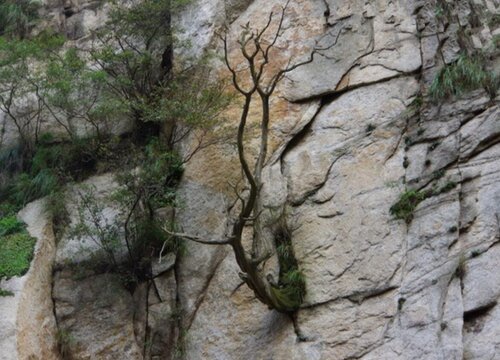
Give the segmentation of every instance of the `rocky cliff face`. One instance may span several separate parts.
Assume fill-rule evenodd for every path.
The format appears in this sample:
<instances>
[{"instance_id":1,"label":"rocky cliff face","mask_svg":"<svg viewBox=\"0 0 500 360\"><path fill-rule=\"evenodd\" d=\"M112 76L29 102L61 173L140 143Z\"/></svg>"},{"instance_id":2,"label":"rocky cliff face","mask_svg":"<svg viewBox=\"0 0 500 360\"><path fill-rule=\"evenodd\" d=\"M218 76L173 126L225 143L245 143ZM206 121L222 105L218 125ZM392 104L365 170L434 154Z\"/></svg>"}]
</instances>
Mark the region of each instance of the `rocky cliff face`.
<instances>
[{"instance_id":1,"label":"rocky cliff face","mask_svg":"<svg viewBox=\"0 0 500 360\"><path fill-rule=\"evenodd\" d=\"M286 204L294 224L293 247L307 281L307 299L294 318L266 309L241 282L231 249L188 243L186 254L176 259L168 257L156 266L154 284L126 292L118 278L95 270L76 277L72 269L71 238L59 241L51 296L46 281L24 284L24 291L40 298L40 312L51 333L70 334L63 343L65 355L78 359L169 359L179 355L189 359L495 359L500 353L500 278L497 271L500 260L500 112L497 100L481 89L433 104L428 97L429 88L439 69L459 58L463 35L478 49L490 48L498 37L500 4L493 0L425 1L291 0L285 19L286 32L277 43L276 66L306 57L316 45L325 49L309 64L294 70L280 86L272 104L272 153L266 164L264 193L269 208ZM228 144L211 147L197 154L187 166L179 193L183 204L175 216L185 231L211 237L223 234L233 196L226 183L241 176L232 147ZM237 35L246 22L261 28L282 2L265 0L243 1L201 0L190 6L177 22L193 41L193 55L208 49L221 50L213 34L227 20L230 34ZM28 323L23 305L9 305L10 312L17 306L17 350L19 358L57 358L52 339ZM86 2L54 6L52 13L63 12L66 30L82 41L79 30L92 27L105 11ZM394 219L389 210L409 188L425 194L408 221ZM88 180L104 192L113 187L111 175ZM33 230L40 247L53 246L52 239ZM46 262L35 260L30 271L37 273L46 268ZM16 358L2 345L1 358ZM238 48L230 49L230 59L237 61ZM212 65L227 77L222 62ZM441 15L443 5L452 6L449 14ZM489 64L499 72L498 56ZM237 106L227 117L238 116ZM44 351L28 353L34 346ZM41 217L27 210L25 216Z\"/></svg>"}]
</instances>

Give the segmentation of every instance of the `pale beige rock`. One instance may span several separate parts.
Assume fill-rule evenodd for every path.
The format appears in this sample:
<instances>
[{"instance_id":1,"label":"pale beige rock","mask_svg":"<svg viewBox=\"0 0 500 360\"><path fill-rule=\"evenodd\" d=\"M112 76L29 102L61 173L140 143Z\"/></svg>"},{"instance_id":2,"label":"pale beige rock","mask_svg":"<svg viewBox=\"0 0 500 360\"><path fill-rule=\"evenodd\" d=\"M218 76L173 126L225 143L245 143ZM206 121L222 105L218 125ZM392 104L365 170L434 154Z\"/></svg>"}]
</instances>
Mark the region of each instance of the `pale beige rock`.
<instances>
[{"instance_id":1,"label":"pale beige rock","mask_svg":"<svg viewBox=\"0 0 500 360\"><path fill-rule=\"evenodd\" d=\"M17 346L19 359L29 359L38 358L50 360L60 358L58 349L57 334L57 326L53 310L52 289L52 269L56 251L56 242L50 217L45 209L45 201L42 199L29 204L19 215L26 222L28 232L38 239L30 269L26 275L23 289L21 293L17 310Z\"/></svg>"},{"instance_id":2,"label":"pale beige rock","mask_svg":"<svg viewBox=\"0 0 500 360\"><path fill-rule=\"evenodd\" d=\"M55 273L53 294L55 305L55 311L60 332L65 334L65 350L75 359L142 359L142 351L138 344L134 334L134 306L131 294L125 289L119 276L112 274L85 275L81 279L76 271L64 270Z\"/></svg>"},{"instance_id":3,"label":"pale beige rock","mask_svg":"<svg viewBox=\"0 0 500 360\"><path fill-rule=\"evenodd\" d=\"M452 1L456 16L446 24L436 18L436 2L430 1L292 0L287 14L286 29L273 59L274 69L308 55L317 39L324 47L338 39L338 44L316 56L313 63L297 70L279 87L272 103L272 133L269 159L264 172L266 205L275 209L288 200L289 214L295 228L293 239L294 250L308 282L304 308L297 312L296 329L290 317L266 309L241 282L231 248L186 243L186 253L179 258L169 256L154 270L156 277L148 293L148 325L156 337L149 343L144 343L144 311L140 303L145 291L130 296L113 275L101 274L78 280L60 271L55 282L56 311L63 327L75 335L74 358L141 358L142 344L151 344L148 354L156 358L168 358L175 351L176 323L182 313L186 359L322 359L404 360L494 359L500 350L498 256L500 201L500 162L498 98L493 101L480 89L457 99L449 99L436 106L425 101L420 109L408 108L421 92L425 95L438 70L437 66L454 61L460 52L456 34L460 27L478 34L483 28L473 29L471 6L476 6L480 19L498 8L492 1ZM227 230L228 210L234 198L227 181L236 182L241 175L232 144L228 143L200 151L187 166L179 194L178 223L184 231L208 238L222 238ZM229 20L230 39L234 40L246 22L261 28L271 10L276 11L284 1L237 1L199 0L177 19L193 42L192 55L199 56L206 47L221 50L213 35L224 20ZM453 181L457 185L449 191L431 196L418 204L408 225L391 217L389 209L408 188L426 191L439 188ZM58 250L59 259L67 259L76 246L63 241ZM237 121L240 109L237 103L226 113L230 123ZM237 46L230 46L230 60L241 64ZM250 116L252 125L259 117L258 104L253 105ZM227 76L220 61L213 60L218 75ZM104 191L112 183L109 177L98 187ZM255 144L255 132L248 132L248 144ZM12 324L3 331L12 337ZM282 97L295 101L310 99L293 105ZM85 14L83 3L73 4ZM410 164L403 168L405 156Z\"/></svg>"}]
</instances>

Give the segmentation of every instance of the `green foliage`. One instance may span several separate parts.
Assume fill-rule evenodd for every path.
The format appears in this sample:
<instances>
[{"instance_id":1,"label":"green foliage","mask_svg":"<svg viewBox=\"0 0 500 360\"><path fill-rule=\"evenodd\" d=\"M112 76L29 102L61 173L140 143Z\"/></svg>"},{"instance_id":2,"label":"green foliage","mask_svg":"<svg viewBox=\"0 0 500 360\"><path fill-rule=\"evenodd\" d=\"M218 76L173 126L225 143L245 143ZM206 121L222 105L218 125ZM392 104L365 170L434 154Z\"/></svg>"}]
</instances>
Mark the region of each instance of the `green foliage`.
<instances>
[{"instance_id":1,"label":"green foliage","mask_svg":"<svg viewBox=\"0 0 500 360\"><path fill-rule=\"evenodd\" d=\"M44 169L32 176L27 173L22 173L15 177L13 179L9 187L9 194L7 199L14 204L21 207L34 200L43 197L52 193L59 189L59 185L57 177L50 169Z\"/></svg>"},{"instance_id":2,"label":"green foliage","mask_svg":"<svg viewBox=\"0 0 500 360\"><path fill-rule=\"evenodd\" d=\"M292 232L284 216L282 214L274 225L273 232L277 251L277 255L280 268L279 279L277 286L271 286L271 292L280 309L284 311L291 312L295 311L299 308L303 301L306 293L306 289L305 276L299 268L294 252L292 242Z\"/></svg>"},{"instance_id":3,"label":"green foliage","mask_svg":"<svg viewBox=\"0 0 500 360\"><path fill-rule=\"evenodd\" d=\"M403 219L406 223L410 223L413 218L414 211L420 202L427 198L428 196L427 192L410 189L406 191L401 195L399 200L395 204L390 207L390 213L397 219Z\"/></svg>"},{"instance_id":4,"label":"green foliage","mask_svg":"<svg viewBox=\"0 0 500 360\"><path fill-rule=\"evenodd\" d=\"M142 121L142 107L151 103L150 98L157 93L157 88L166 84L167 76L172 66L172 55L173 31L171 25L171 14L188 1L184 0L145 0L126 7L116 3L110 12L108 22L95 34L96 44L90 52L91 57L99 67L107 76L106 80L117 97L127 99L131 112L138 120Z\"/></svg>"},{"instance_id":5,"label":"green foliage","mask_svg":"<svg viewBox=\"0 0 500 360\"><path fill-rule=\"evenodd\" d=\"M53 228L57 240L63 230L69 223L69 214L66 207L66 191L60 191L50 194L46 200L46 208L45 209L52 219Z\"/></svg>"},{"instance_id":6,"label":"green foliage","mask_svg":"<svg viewBox=\"0 0 500 360\"><path fill-rule=\"evenodd\" d=\"M0 217L6 217L14 215L20 210L17 206L8 202L0 202Z\"/></svg>"},{"instance_id":7,"label":"green foliage","mask_svg":"<svg viewBox=\"0 0 500 360\"><path fill-rule=\"evenodd\" d=\"M78 191L79 201L77 222L70 230L70 236L75 238L81 241L85 240L89 240L101 250L105 255L108 262L116 269L118 268L117 255L121 245L120 238L120 227L113 219L109 219L105 214L105 206L103 201L97 199L96 194L97 189L93 186L83 186Z\"/></svg>"},{"instance_id":8,"label":"green foliage","mask_svg":"<svg viewBox=\"0 0 500 360\"><path fill-rule=\"evenodd\" d=\"M52 113L58 112L63 114L69 123L74 120L85 124L89 134L91 130L101 141L104 135L102 130L109 130L112 121L126 115L126 101L124 97L116 96L110 90L107 83L108 79L107 75L104 71L89 67L84 59L84 54L74 48L69 48L50 61L39 79L40 94L44 100L46 106L52 109ZM70 136L75 137L74 132L70 129Z\"/></svg>"},{"instance_id":9,"label":"green foliage","mask_svg":"<svg viewBox=\"0 0 500 360\"><path fill-rule=\"evenodd\" d=\"M127 171L120 173L117 177L118 182L124 187L119 193L119 200L123 203L131 204L139 196L145 200L150 210L173 205L175 201L175 190L183 173L183 160L174 152L169 150L168 147L157 138L153 138L145 148L143 153L138 155L136 160L137 164L140 168L136 171Z\"/></svg>"},{"instance_id":10,"label":"green foliage","mask_svg":"<svg viewBox=\"0 0 500 360\"><path fill-rule=\"evenodd\" d=\"M454 189L457 185L457 183L453 181L447 181L444 185L433 192L433 195L436 195L448 192Z\"/></svg>"},{"instance_id":11,"label":"green foliage","mask_svg":"<svg viewBox=\"0 0 500 360\"><path fill-rule=\"evenodd\" d=\"M41 1L27 0L0 0L0 35L6 34L10 36L14 36L25 37L33 25L34 21L38 18L38 10L41 4Z\"/></svg>"},{"instance_id":12,"label":"green foliage","mask_svg":"<svg viewBox=\"0 0 500 360\"><path fill-rule=\"evenodd\" d=\"M473 56L463 54L453 63L445 66L439 71L430 88L430 95L435 101L454 96L459 96L466 92L480 88L484 88L493 96L497 92L499 84L499 79L494 73L490 72L485 69L484 61L479 55Z\"/></svg>"},{"instance_id":13,"label":"green foliage","mask_svg":"<svg viewBox=\"0 0 500 360\"><path fill-rule=\"evenodd\" d=\"M86 175L94 171L99 153L97 148L98 142L93 139L75 139L71 142L55 143L51 134L42 134L31 158L23 160L23 166L26 171L5 178L0 186L0 202L7 202L18 210L28 203L36 199L50 195L55 199L55 194L59 193L65 183L75 180L80 180Z\"/></svg>"},{"instance_id":14,"label":"green foliage","mask_svg":"<svg viewBox=\"0 0 500 360\"><path fill-rule=\"evenodd\" d=\"M154 93L147 102L137 103L143 115L144 121L182 124L184 127L193 128L209 128L214 125L221 112L230 104L232 97L224 92L224 87L222 82L211 82L208 77L210 71L202 66L204 65L197 65L198 71L194 72L190 71L179 74L168 82L156 88Z\"/></svg>"},{"instance_id":15,"label":"green foliage","mask_svg":"<svg viewBox=\"0 0 500 360\"><path fill-rule=\"evenodd\" d=\"M0 237L0 278L6 277L9 278L13 276L19 276L24 274L28 269L33 255L33 251L36 240L29 235L26 230L19 232L8 235Z\"/></svg>"},{"instance_id":16,"label":"green foliage","mask_svg":"<svg viewBox=\"0 0 500 360\"><path fill-rule=\"evenodd\" d=\"M165 242L170 242L171 236L168 235L163 228L161 222L155 218L145 217L136 222L136 234L134 243L132 244L133 248L132 250L136 258L141 258L150 254L156 254L162 247ZM166 250L175 250L175 244L168 244L170 249Z\"/></svg>"},{"instance_id":17,"label":"green foliage","mask_svg":"<svg viewBox=\"0 0 500 360\"><path fill-rule=\"evenodd\" d=\"M6 217L0 218L0 237L3 236L9 235L14 233L22 231L24 228L24 223L18 220L16 216L15 215L11 215Z\"/></svg>"},{"instance_id":18,"label":"green foliage","mask_svg":"<svg viewBox=\"0 0 500 360\"><path fill-rule=\"evenodd\" d=\"M10 291L6 290L0 288L0 297L14 296L14 293Z\"/></svg>"},{"instance_id":19,"label":"green foliage","mask_svg":"<svg viewBox=\"0 0 500 360\"><path fill-rule=\"evenodd\" d=\"M390 211L394 218L404 220L408 225L413 218L413 215L416 208L422 201L432 196L436 196L450 191L456 187L457 183L452 181L448 181L442 186L438 188L434 187L430 190L416 190L410 189L401 194L400 198L395 204L391 206Z\"/></svg>"}]
</instances>

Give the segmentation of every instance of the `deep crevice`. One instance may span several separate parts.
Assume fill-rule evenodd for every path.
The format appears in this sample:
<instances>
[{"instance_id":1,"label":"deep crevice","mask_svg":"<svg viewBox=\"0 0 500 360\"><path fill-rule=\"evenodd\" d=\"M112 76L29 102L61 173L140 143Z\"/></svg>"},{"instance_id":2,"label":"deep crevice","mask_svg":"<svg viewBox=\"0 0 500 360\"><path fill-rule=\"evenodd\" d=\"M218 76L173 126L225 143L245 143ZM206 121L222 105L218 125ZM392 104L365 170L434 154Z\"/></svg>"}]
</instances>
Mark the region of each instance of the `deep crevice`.
<instances>
[{"instance_id":1,"label":"deep crevice","mask_svg":"<svg viewBox=\"0 0 500 360\"><path fill-rule=\"evenodd\" d=\"M488 314L488 313L491 309L497 305L497 301L494 301L490 303L472 310L471 310L464 312L463 317L465 323L473 321Z\"/></svg>"}]
</instances>

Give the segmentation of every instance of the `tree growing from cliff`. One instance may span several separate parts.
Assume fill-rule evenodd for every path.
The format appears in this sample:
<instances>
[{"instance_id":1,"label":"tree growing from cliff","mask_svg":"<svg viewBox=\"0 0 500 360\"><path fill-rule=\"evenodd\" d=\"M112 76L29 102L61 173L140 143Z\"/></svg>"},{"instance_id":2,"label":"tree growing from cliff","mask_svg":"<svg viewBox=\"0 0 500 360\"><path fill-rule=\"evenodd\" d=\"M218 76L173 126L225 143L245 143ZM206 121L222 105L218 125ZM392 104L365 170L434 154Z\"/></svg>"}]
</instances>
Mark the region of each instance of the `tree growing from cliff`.
<instances>
[{"instance_id":1,"label":"tree growing from cliff","mask_svg":"<svg viewBox=\"0 0 500 360\"><path fill-rule=\"evenodd\" d=\"M237 44L245 67L237 67L232 62L229 55L229 39L226 31L219 35L224 48L224 58L225 64L230 73L233 87L244 100L238 125L236 141L239 161L246 185L244 190L235 188L238 205L233 207L236 213L227 237L219 240L209 240L183 233L168 232L173 235L200 243L214 245L231 245L241 273L240 277L253 291L258 299L270 308L287 313L294 312L302 304L305 293L305 279L298 266L291 243L292 231L286 221L286 214L280 214L272 221L266 221L264 215L271 215L264 205L263 182L263 170L268 154L268 144L271 109L270 101L279 83L289 72L313 61L315 54L321 49L315 48L304 61L292 63L291 59L286 65L274 72L271 65L277 43L284 31L284 22L288 1L278 14L270 13L265 26L260 29L253 29L249 24L245 25ZM249 150L244 140L245 134L249 127L249 114L252 104L260 100L261 106L261 115L259 121L260 132L257 155L251 160L248 154ZM278 281L265 271L265 262L275 255L280 268ZM251 250L247 251L243 244L244 230L248 225L253 229Z\"/></svg>"}]
</instances>

